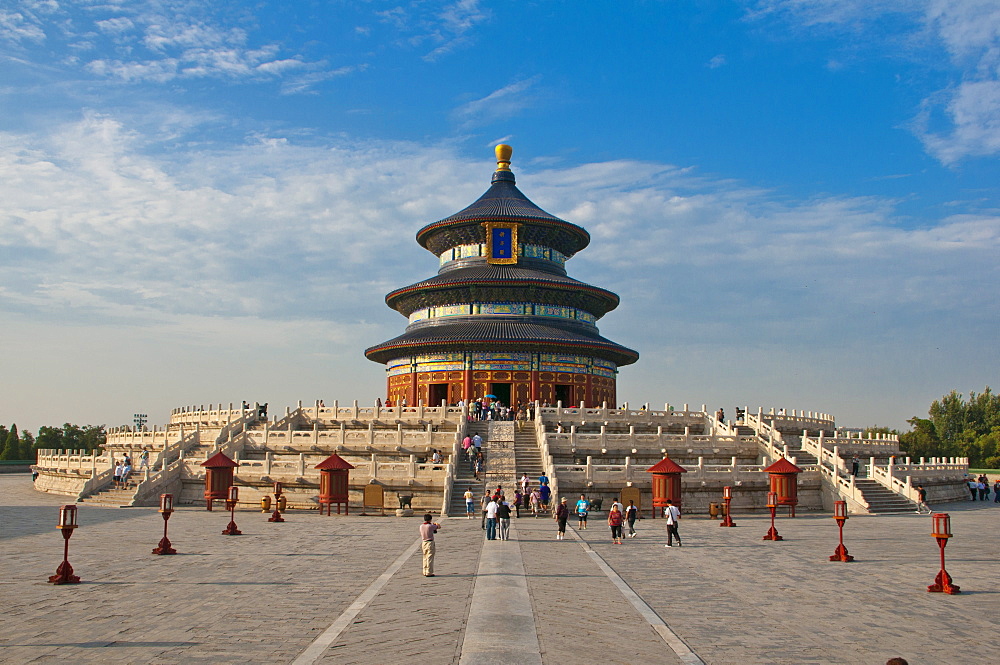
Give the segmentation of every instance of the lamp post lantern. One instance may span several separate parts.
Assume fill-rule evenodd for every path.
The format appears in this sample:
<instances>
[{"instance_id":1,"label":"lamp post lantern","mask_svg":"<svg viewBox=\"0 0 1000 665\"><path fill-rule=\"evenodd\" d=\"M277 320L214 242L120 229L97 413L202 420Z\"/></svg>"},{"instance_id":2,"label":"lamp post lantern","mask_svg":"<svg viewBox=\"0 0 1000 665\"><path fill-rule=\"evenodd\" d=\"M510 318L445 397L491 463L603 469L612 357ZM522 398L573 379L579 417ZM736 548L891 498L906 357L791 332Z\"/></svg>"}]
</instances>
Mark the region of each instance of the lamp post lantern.
<instances>
[{"instance_id":1,"label":"lamp post lantern","mask_svg":"<svg viewBox=\"0 0 1000 665\"><path fill-rule=\"evenodd\" d=\"M49 577L48 582L54 584L80 584L80 577L76 576L68 560L68 542L77 526L77 505L69 504L61 507L57 527L61 532L64 539L64 559L57 569L56 574Z\"/></svg>"},{"instance_id":2,"label":"lamp post lantern","mask_svg":"<svg viewBox=\"0 0 1000 665\"><path fill-rule=\"evenodd\" d=\"M837 521L839 529L839 544L834 554L829 557L830 561L850 562L854 560L853 556L849 555L847 548L843 545L843 530L844 524L848 518L846 503L847 502L840 500L834 502L834 513L833 517Z\"/></svg>"},{"instance_id":3,"label":"lamp post lantern","mask_svg":"<svg viewBox=\"0 0 1000 665\"><path fill-rule=\"evenodd\" d=\"M732 486L725 486L723 489L724 511L724 517L720 525L723 527L732 527L736 526L731 517L730 508L732 497Z\"/></svg>"},{"instance_id":4,"label":"lamp post lantern","mask_svg":"<svg viewBox=\"0 0 1000 665\"><path fill-rule=\"evenodd\" d=\"M946 513L935 513L932 518L932 536L937 539L940 550L940 560L941 568L933 584L927 587L928 592L941 592L954 595L960 593L960 587L952 583L952 578L945 569L945 548L952 535L950 527L950 515Z\"/></svg>"},{"instance_id":5,"label":"lamp post lantern","mask_svg":"<svg viewBox=\"0 0 1000 665\"><path fill-rule=\"evenodd\" d=\"M784 539L778 533L775 527L775 517L779 499L777 492L771 490L767 495L767 505L770 511L771 521L771 525L767 534L763 536L763 540L779 541Z\"/></svg>"},{"instance_id":6,"label":"lamp post lantern","mask_svg":"<svg viewBox=\"0 0 1000 665\"><path fill-rule=\"evenodd\" d=\"M274 489L275 501L274 503L275 509L272 515L268 518L268 522L285 522L281 514L282 500L282 492L283 490L281 482L274 482Z\"/></svg>"},{"instance_id":7,"label":"lamp post lantern","mask_svg":"<svg viewBox=\"0 0 1000 665\"><path fill-rule=\"evenodd\" d=\"M177 553L167 536L167 529L168 521L173 511L173 494L161 494L159 511L163 517L164 525L163 537L159 542L157 547L152 550L152 554L163 555L172 555Z\"/></svg>"},{"instance_id":8,"label":"lamp post lantern","mask_svg":"<svg viewBox=\"0 0 1000 665\"><path fill-rule=\"evenodd\" d=\"M234 520L235 508L238 502L239 491L237 486L233 485L229 487L226 502L226 506L231 512L231 519L225 530L221 533L224 535L242 535L242 532L238 528Z\"/></svg>"}]
</instances>

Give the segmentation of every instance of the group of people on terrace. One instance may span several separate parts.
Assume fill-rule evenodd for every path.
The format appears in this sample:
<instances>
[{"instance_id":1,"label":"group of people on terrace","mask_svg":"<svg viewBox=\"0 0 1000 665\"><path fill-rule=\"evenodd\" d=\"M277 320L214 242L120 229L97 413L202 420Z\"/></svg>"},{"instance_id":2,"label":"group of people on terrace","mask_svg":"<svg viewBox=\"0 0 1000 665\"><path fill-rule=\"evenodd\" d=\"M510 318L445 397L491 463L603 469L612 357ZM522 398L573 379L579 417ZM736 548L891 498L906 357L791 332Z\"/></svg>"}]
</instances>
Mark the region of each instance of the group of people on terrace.
<instances>
[{"instance_id":1,"label":"group of people on terrace","mask_svg":"<svg viewBox=\"0 0 1000 665\"><path fill-rule=\"evenodd\" d=\"M481 421L516 421L530 420L533 415L533 406L529 404L518 404L517 406L505 405L492 395L470 401L468 405L468 422ZM459 407L464 407L466 401L462 400L453 405Z\"/></svg>"},{"instance_id":2,"label":"group of people on terrace","mask_svg":"<svg viewBox=\"0 0 1000 665\"><path fill-rule=\"evenodd\" d=\"M115 489L128 489L131 484L131 475L133 471L133 463L129 453L124 453L122 458L118 460L112 460L113 470L113 485ZM143 450L140 454L140 471L149 469L149 451Z\"/></svg>"},{"instance_id":3,"label":"group of people on terrace","mask_svg":"<svg viewBox=\"0 0 1000 665\"><path fill-rule=\"evenodd\" d=\"M976 500L985 501L989 499L990 491L990 485L988 477L982 473L978 478L970 477L968 481L968 485L970 493L970 500L974 501ZM993 486L994 502L1000 503L1000 478L994 482Z\"/></svg>"}]
</instances>

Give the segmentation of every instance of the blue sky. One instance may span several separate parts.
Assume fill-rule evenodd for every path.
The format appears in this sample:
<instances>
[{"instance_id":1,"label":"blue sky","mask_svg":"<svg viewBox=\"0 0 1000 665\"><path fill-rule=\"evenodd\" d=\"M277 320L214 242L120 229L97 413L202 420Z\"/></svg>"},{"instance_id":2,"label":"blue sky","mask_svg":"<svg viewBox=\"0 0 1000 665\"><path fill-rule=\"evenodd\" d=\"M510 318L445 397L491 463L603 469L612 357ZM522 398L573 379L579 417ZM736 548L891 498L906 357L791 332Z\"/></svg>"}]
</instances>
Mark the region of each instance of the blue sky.
<instances>
[{"instance_id":1,"label":"blue sky","mask_svg":"<svg viewBox=\"0 0 1000 665\"><path fill-rule=\"evenodd\" d=\"M401 333L406 321L383 304L384 293L434 274L438 262L413 242L416 229L465 207L489 186L493 144L511 142L519 187L542 208L589 229L594 242L567 265L571 275L620 293L623 304L598 324L605 335L640 352L640 361L619 373L620 401L830 411L843 425L903 424L945 392L996 388L1000 354L1000 270L1000 5L986 1L762 0L758 2L411 2L244 2L8 0L0 11L0 421L30 428L64 422L121 424L141 410L159 425L176 405L260 400L277 407L315 399L370 402L384 393L384 371L363 357L363 348Z\"/></svg>"}]
</instances>

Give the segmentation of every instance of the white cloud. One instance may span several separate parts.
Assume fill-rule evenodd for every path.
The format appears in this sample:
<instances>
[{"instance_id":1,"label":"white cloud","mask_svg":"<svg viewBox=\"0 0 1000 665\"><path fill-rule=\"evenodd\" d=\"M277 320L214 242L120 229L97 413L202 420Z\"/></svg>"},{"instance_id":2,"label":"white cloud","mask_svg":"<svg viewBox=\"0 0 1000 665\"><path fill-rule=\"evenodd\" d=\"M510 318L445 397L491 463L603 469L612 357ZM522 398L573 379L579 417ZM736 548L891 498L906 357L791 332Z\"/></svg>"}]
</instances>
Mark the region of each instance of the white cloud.
<instances>
[{"instance_id":1,"label":"white cloud","mask_svg":"<svg viewBox=\"0 0 1000 665\"><path fill-rule=\"evenodd\" d=\"M866 49L882 46L884 57L914 56L940 67L944 63L927 49L943 49L958 80L954 85L928 96L911 126L930 154L945 164L953 164L967 157L1000 154L1000 22L1000 4L992 0L884 0L873 2L866 0L764 0L753 5L748 15L757 20L776 16L795 25L812 29L840 31ZM946 125L936 127L930 118L942 114ZM838 68L845 66L834 59Z\"/></svg>"},{"instance_id":2,"label":"white cloud","mask_svg":"<svg viewBox=\"0 0 1000 665\"><path fill-rule=\"evenodd\" d=\"M706 64L707 68L714 69L724 66L726 63L726 58L724 54L718 54L710 59Z\"/></svg>"}]
</instances>

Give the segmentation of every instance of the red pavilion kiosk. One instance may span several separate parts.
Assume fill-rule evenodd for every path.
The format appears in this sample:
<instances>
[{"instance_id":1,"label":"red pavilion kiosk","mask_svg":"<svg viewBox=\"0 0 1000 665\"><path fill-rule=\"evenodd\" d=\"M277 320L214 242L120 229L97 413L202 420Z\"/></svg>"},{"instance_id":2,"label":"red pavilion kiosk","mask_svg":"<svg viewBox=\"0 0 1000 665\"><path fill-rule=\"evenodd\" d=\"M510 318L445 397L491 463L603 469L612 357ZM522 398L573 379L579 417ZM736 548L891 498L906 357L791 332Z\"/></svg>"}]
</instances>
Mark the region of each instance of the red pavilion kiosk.
<instances>
[{"instance_id":1,"label":"red pavilion kiosk","mask_svg":"<svg viewBox=\"0 0 1000 665\"><path fill-rule=\"evenodd\" d=\"M327 515L332 515L332 505L336 503L339 516L342 503L344 507L344 515L349 514L348 491L349 470L356 468L337 454L333 454L314 468L320 470L320 491L318 499L321 515L325 506Z\"/></svg>"},{"instance_id":2,"label":"red pavilion kiosk","mask_svg":"<svg viewBox=\"0 0 1000 665\"><path fill-rule=\"evenodd\" d=\"M795 518L795 507L798 503L797 492L797 475L803 471L784 457L763 470L769 474L770 486L770 491L775 492L777 496L777 506L786 505L790 507L790 517Z\"/></svg>"},{"instance_id":3,"label":"red pavilion kiosk","mask_svg":"<svg viewBox=\"0 0 1000 665\"><path fill-rule=\"evenodd\" d=\"M681 505L681 485L680 474L688 471L668 457L665 458L647 470L647 472L653 474L652 481L652 497L653 515L654 519L658 508L661 512L666 507L668 499L680 509Z\"/></svg>"},{"instance_id":4,"label":"red pavilion kiosk","mask_svg":"<svg viewBox=\"0 0 1000 665\"><path fill-rule=\"evenodd\" d=\"M229 495L229 487L234 484L234 469L240 465L220 451L201 464L206 470L204 499L206 499L208 512L213 510L213 500L227 500Z\"/></svg>"}]
</instances>

